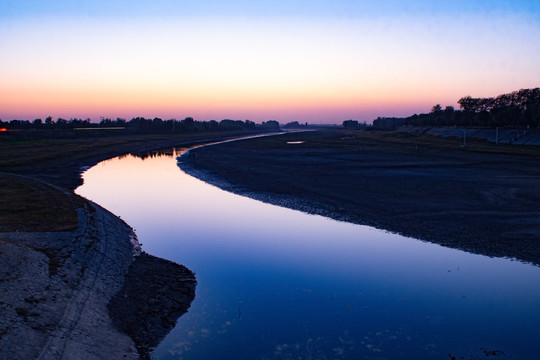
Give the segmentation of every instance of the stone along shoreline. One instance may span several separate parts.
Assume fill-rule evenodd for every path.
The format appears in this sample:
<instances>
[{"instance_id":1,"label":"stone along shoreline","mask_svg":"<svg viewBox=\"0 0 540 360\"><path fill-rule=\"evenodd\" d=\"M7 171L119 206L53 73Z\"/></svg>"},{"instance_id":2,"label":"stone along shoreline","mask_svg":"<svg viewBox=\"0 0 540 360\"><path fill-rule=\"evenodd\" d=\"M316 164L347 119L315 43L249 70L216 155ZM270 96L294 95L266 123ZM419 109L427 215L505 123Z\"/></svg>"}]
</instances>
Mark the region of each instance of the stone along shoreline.
<instances>
[{"instance_id":1,"label":"stone along shoreline","mask_svg":"<svg viewBox=\"0 0 540 360\"><path fill-rule=\"evenodd\" d=\"M8 170L18 173L0 173L0 356L0 360L17 358L34 359L149 359L151 351L174 326L178 317L187 311L194 298L196 284L195 275L183 266L142 252L133 230L118 217L92 202L81 198L71 192L82 183L81 171L104 160L127 153L141 153L158 149L186 146L250 135L250 132L241 131L219 134L193 134L186 136L160 136L108 138L91 146L83 141L80 147L76 141L67 145L53 142L49 145L34 141L18 144L15 150L6 145ZM68 155L50 159L48 147L65 147ZM20 155L13 157L13 151Z\"/></svg>"},{"instance_id":2,"label":"stone along shoreline","mask_svg":"<svg viewBox=\"0 0 540 360\"><path fill-rule=\"evenodd\" d=\"M33 228L11 231L0 232L0 281L2 288L0 295L0 359L148 359L150 350L171 330L180 315L186 312L194 298L196 281L193 273L183 266L142 253L136 236L131 227L116 216L96 204L69 193L63 194L77 203L76 216L78 223L75 229L70 231L37 231ZM53 186L21 177L23 181L44 189Z\"/></svg>"}]
</instances>

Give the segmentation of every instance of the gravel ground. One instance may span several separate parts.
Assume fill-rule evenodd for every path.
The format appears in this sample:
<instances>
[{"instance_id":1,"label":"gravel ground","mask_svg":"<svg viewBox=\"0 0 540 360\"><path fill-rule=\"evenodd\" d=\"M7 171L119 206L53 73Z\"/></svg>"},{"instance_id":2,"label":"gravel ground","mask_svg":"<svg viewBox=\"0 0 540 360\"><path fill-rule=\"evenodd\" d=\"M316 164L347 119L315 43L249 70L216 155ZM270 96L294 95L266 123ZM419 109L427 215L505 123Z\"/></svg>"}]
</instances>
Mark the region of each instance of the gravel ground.
<instances>
[{"instance_id":1,"label":"gravel ground","mask_svg":"<svg viewBox=\"0 0 540 360\"><path fill-rule=\"evenodd\" d=\"M2 333L0 340L1 359L99 359L110 358L139 359L133 340L114 327L108 315L106 306L110 298L119 291L124 281L124 276L137 253L137 241L132 229L116 217L98 206L88 203L84 209L79 209L79 228L73 232L16 232L0 234L0 272L2 287L0 294L1 309L0 326Z\"/></svg>"},{"instance_id":2,"label":"gravel ground","mask_svg":"<svg viewBox=\"0 0 540 360\"><path fill-rule=\"evenodd\" d=\"M0 359L131 359L148 358L148 352L170 329L181 315L187 311L194 297L195 277L189 270L180 265L142 253L134 231L119 218L97 205L88 201L83 208L78 209L79 227L73 232L18 232L0 233ZM130 324L130 329L143 329L142 336L134 336L135 332L128 332L120 314L130 316L141 321ZM121 292L122 312L113 306L109 309L112 298ZM125 291L135 287L137 291Z\"/></svg>"}]
</instances>

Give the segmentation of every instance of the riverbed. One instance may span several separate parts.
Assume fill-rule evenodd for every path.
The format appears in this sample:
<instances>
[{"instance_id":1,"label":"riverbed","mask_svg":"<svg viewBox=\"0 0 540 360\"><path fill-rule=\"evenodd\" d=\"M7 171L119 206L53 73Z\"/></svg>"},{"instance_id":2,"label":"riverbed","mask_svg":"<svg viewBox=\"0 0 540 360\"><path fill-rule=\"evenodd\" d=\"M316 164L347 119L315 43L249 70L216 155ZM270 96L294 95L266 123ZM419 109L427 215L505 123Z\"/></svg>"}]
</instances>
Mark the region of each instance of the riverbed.
<instances>
[{"instance_id":1,"label":"riverbed","mask_svg":"<svg viewBox=\"0 0 540 360\"><path fill-rule=\"evenodd\" d=\"M481 358L491 354L499 358L534 359L540 350L537 326L540 321L540 268L508 259L481 256L420 241L369 227L351 224L271 205L223 191L183 172L177 165L177 158L186 149L176 149L137 157L131 155L102 162L83 173L84 184L75 191L120 216L135 229L144 251L183 264L196 273L198 283L195 298L188 313L180 318L176 326L152 354L154 359L385 359L407 358L424 359L456 357Z\"/></svg>"}]
</instances>

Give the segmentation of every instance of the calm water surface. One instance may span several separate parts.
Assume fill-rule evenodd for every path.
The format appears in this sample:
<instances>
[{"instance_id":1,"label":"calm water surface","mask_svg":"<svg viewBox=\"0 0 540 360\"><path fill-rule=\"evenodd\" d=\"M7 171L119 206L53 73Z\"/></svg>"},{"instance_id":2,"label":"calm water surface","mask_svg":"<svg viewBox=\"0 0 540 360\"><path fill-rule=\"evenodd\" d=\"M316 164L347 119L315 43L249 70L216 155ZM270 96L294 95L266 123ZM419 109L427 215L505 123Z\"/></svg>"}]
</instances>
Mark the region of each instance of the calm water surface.
<instances>
[{"instance_id":1,"label":"calm water surface","mask_svg":"<svg viewBox=\"0 0 540 360\"><path fill-rule=\"evenodd\" d=\"M366 227L336 221L266 204L225 192L188 175L178 168L176 158L181 152L172 151L144 159L130 156L102 162L84 173L84 184L76 192L98 203L121 217L136 230L146 252L186 265L196 273L198 283L195 299L188 313L181 317L176 326L153 353L153 359L449 359L449 354L468 359L481 359L495 354L497 359L538 359L540 355L540 268L506 259L494 259L450 249Z\"/></svg>"}]
</instances>

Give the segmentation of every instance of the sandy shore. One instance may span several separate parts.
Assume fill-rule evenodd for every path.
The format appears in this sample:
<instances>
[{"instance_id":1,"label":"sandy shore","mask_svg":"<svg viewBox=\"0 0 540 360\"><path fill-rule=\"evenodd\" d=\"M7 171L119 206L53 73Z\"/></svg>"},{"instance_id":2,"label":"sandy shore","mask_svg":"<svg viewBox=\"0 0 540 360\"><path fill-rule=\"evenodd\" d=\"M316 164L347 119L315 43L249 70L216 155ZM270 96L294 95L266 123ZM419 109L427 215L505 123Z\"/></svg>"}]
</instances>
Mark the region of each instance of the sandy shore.
<instances>
[{"instance_id":1,"label":"sandy shore","mask_svg":"<svg viewBox=\"0 0 540 360\"><path fill-rule=\"evenodd\" d=\"M513 258L540 265L540 195L540 161L535 158L513 155L464 151L458 147L451 149L374 141L362 136L344 136L341 132L325 133L300 133L200 148L193 150L180 160L180 167L191 174L226 190L270 203L349 222L367 225L423 240L484 255ZM288 141L299 141L305 143L287 144Z\"/></svg>"}]
</instances>

